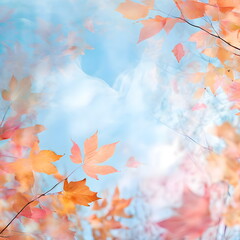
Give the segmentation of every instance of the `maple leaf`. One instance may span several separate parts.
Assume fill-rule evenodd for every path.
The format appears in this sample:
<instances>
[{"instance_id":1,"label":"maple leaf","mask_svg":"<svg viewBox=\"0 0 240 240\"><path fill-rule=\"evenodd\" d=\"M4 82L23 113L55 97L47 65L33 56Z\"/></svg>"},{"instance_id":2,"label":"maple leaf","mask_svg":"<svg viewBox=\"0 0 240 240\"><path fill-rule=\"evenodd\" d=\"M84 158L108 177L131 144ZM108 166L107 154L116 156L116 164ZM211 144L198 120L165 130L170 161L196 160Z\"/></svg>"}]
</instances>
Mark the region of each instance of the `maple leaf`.
<instances>
[{"instance_id":1,"label":"maple leaf","mask_svg":"<svg viewBox=\"0 0 240 240\"><path fill-rule=\"evenodd\" d=\"M2 92L2 98L7 101L10 101L12 109L16 111L17 113L22 114L28 113L32 110L34 106L40 102L41 94L37 93L32 93L31 90L31 78L29 77L24 78L20 81L17 81L17 80L13 75L9 83L9 88L8 90L4 89Z\"/></svg>"},{"instance_id":2,"label":"maple leaf","mask_svg":"<svg viewBox=\"0 0 240 240\"><path fill-rule=\"evenodd\" d=\"M33 148L31 152L30 153L29 158L31 162L32 168L34 171L49 174L55 174L58 172L56 167L51 163L57 161L64 155L58 155L54 152L50 150L43 150L39 151L38 146L34 148Z\"/></svg>"},{"instance_id":3,"label":"maple leaf","mask_svg":"<svg viewBox=\"0 0 240 240\"><path fill-rule=\"evenodd\" d=\"M34 180L33 171L42 173L51 174L55 174L58 172L57 169L52 163L60 159L63 155L58 155L52 151L48 150L42 150L40 151L37 144L35 144L30 153L28 158L21 158L16 160L15 162L10 163L9 162L7 167L9 172L14 173L15 175L16 180L20 182L22 186L20 186L24 189L22 190L31 188L34 182Z\"/></svg>"},{"instance_id":4,"label":"maple leaf","mask_svg":"<svg viewBox=\"0 0 240 240\"><path fill-rule=\"evenodd\" d=\"M76 32L70 32L67 37L66 42L66 48L63 52L63 55L70 55L74 58L78 57L79 55L83 55L85 54L85 50L91 50L93 49L91 46L84 42L82 38L78 36Z\"/></svg>"},{"instance_id":5,"label":"maple leaf","mask_svg":"<svg viewBox=\"0 0 240 240\"><path fill-rule=\"evenodd\" d=\"M185 189L183 197L183 203L181 207L175 210L177 215L169 218L165 220L157 222L158 226L166 229L168 232L166 236L169 237L166 239L181 239L185 237L196 238L202 235L202 234L213 222L211 218L209 207L209 200L210 202L209 196L206 192L204 196L199 196L195 194L188 189Z\"/></svg>"},{"instance_id":6,"label":"maple leaf","mask_svg":"<svg viewBox=\"0 0 240 240\"><path fill-rule=\"evenodd\" d=\"M92 233L94 237L94 239L99 239L99 240L111 238L111 239L115 239L111 232L111 230L115 229L126 228L119 220L119 217L128 218L132 217L131 216L126 214L125 212L125 208L128 207L131 202L132 199L121 199L120 197L120 193L118 187L116 187L112 199L112 201L108 203L105 198L99 205L99 201L95 202L92 208L94 210L98 211L98 214L94 214L92 215L87 219L91 225L92 229ZM99 210L101 210L101 214L99 214ZM103 211L106 210L108 211Z\"/></svg>"},{"instance_id":7,"label":"maple leaf","mask_svg":"<svg viewBox=\"0 0 240 240\"><path fill-rule=\"evenodd\" d=\"M107 217L109 218L105 217L107 216L99 217L95 214L93 215L92 215L87 219L90 224L92 229L92 233L95 240L107 240L108 238L113 239L115 239L113 235L112 235L110 231L114 229L120 229L124 227L120 222L116 220L112 217Z\"/></svg>"},{"instance_id":8,"label":"maple leaf","mask_svg":"<svg viewBox=\"0 0 240 240\"><path fill-rule=\"evenodd\" d=\"M235 159L229 157L223 154L221 154L211 153L207 158L211 175L214 181L225 181L234 186L238 185L239 179L240 163Z\"/></svg>"},{"instance_id":9,"label":"maple leaf","mask_svg":"<svg viewBox=\"0 0 240 240\"><path fill-rule=\"evenodd\" d=\"M174 54L178 62L180 62L182 58L185 54L185 52L182 44L180 43L176 45L172 51Z\"/></svg>"},{"instance_id":10,"label":"maple leaf","mask_svg":"<svg viewBox=\"0 0 240 240\"><path fill-rule=\"evenodd\" d=\"M107 205L107 201L108 200L104 199L103 200L100 204L99 201L95 201L93 205L92 210L100 210L104 209Z\"/></svg>"},{"instance_id":11,"label":"maple leaf","mask_svg":"<svg viewBox=\"0 0 240 240\"><path fill-rule=\"evenodd\" d=\"M209 154L207 158L210 170L210 173L215 181L224 181L234 186L237 186L239 182L239 177L240 165L239 161L240 153L239 149L240 145L240 136L235 129L230 123L226 122L221 125L215 128L214 132L216 136L223 139L227 145L220 154L213 153L213 152Z\"/></svg>"},{"instance_id":12,"label":"maple leaf","mask_svg":"<svg viewBox=\"0 0 240 240\"><path fill-rule=\"evenodd\" d=\"M127 218L131 218L132 216L125 213L125 208L127 208L130 204L132 200L130 197L130 199L126 199L120 198L120 192L118 187L116 187L115 192L114 191L110 212L109 210L108 215L113 216L115 216Z\"/></svg>"},{"instance_id":13,"label":"maple leaf","mask_svg":"<svg viewBox=\"0 0 240 240\"><path fill-rule=\"evenodd\" d=\"M45 127L42 125L37 124L37 125L25 128L22 128L15 130L11 136L12 141L17 145L23 146L27 147L32 148L36 142L39 142L38 138L36 135L41 132L45 130Z\"/></svg>"},{"instance_id":14,"label":"maple leaf","mask_svg":"<svg viewBox=\"0 0 240 240\"><path fill-rule=\"evenodd\" d=\"M117 170L111 166L103 165L105 166L99 165L96 164L102 163L108 160L114 153L117 142L110 144L105 145L101 147L98 150L98 140L97 131L96 133L84 142L84 155L85 155L82 167L85 173L90 177L94 178L98 180L97 174L104 175L112 173L117 172ZM74 142L73 141L73 146L71 150L72 154L70 157L73 162L76 163L81 163L82 161L81 152L79 146Z\"/></svg>"},{"instance_id":15,"label":"maple leaf","mask_svg":"<svg viewBox=\"0 0 240 240\"><path fill-rule=\"evenodd\" d=\"M85 206L89 206L89 202L90 203L99 199L96 192L92 192L86 184L86 179L82 179L84 180L73 182L68 182L66 179L64 182L63 192L59 193L58 198L63 207L61 210L62 213L71 213L75 212L76 206L76 204Z\"/></svg>"},{"instance_id":16,"label":"maple leaf","mask_svg":"<svg viewBox=\"0 0 240 240\"><path fill-rule=\"evenodd\" d=\"M120 4L116 10L117 11L121 13L124 17L132 20L136 20L141 18L145 18L148 15L150 8L154 5L150 2L146 4L146 5L134 2L130 0L126 0L126 1Z\"/></svg>"}]
</instances>

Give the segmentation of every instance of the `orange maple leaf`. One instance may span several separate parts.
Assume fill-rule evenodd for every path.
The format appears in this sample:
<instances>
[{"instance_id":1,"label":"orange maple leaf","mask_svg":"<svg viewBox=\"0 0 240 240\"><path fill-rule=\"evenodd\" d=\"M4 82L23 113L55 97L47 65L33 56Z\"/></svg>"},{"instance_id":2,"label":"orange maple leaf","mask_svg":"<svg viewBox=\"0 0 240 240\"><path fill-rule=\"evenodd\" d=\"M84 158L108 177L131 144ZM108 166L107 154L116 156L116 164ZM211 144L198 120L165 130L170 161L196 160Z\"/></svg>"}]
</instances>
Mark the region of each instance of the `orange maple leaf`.
<instances>
[{"instance_id":1,"label":"orange maple leaf","mask_svg":"<svg viewBox=\"0 0 240 240\"><path fill-rule=\"evenodd\" d=\"M23 189L28 189L33 185L34 181L33 171L42 173L51 174L55 174L58 172L57 169L52 163L60 159L63 155L58 155L52 151L48 150L42 150L40 151L37 144L34 144L36 145L32 148L28 158L17 159L15 162L9 163L7 169L8 167L9 172L11 172L15 174L15 178L21 183Z\"/></svg>"},{"instance_id":2,"label":"orange maple leaf","mask_svg":"<svg viewBox=\"0 0 240 240\"><path fill-rule=\"evenodd\" d=\"M69 182L65 179L64 184L63 191L58 195L58 199L59 199L61 204L62 204L61 212L64 213L71 213L75 212L76 208L76 204L85 206L89 206L89 202L90 203L99 199L96 192L92 192L86 184L86 179L82 179L84 180L73 182Z\"/></svg>"},{"instance_id":3,"label":"orange maple leaf","mask_svg":"<svg viewBox=\"0 0 240 240\"><path fill-rule=\"evenodd\" d=\"M115 191L112 198L112 201L108 203L106 199L104 199L99 205L99 201L95 202L92 208L92 210L98 211L98 215L94 214L87 219L89 222L92 228L92 233L94 237L94 239L98 239L101 240L111 238L111 239L115 239L110 230L123 228L127 229L127 227L123 225L120 221L119 217L122 218L130 218L131 216L126 214L125 212L125 208L128 207L131 202L132 199L121 199L120 197L120 193L118 187L116 187Z\"/></svg>"},{"instance_id":4,"label":"orange maple leaf","mask_svg":"<svg viewBox=\"0 0 240 240\"><path fill-rule=\"evenodd\" d=\"M102 163L106 161L110 158L111 158L114 153L117 142L110 144L105 145L101 147L98 150L98 140L97 131L96 133L84 142L84 155L85 155L82 167L85 173L90 177L94 178L98 180L97 174L104 175L106 175L111 173L118 172L117 171L114 167L105 165L104 166L96 164ZM71 150L72 155L70 156L71 160L75 163L82 163L82 158L80 149L78 145L74 142L73 141L73 146Z\"/></svg>"},{"instance_id":5,"label":"orange maple leaf","mask_svg":"<svg viewBox=\"0 0 240 240\"><path fill-rule=\"evenodd\" d=\"M109 211L108 215L113 216L115 216L127 218L131 218L132 216L125 213L125 208L127 208L130 204L132 200L130 197L130 199L126 199L120 198L120 194L119 189L120 188L116 187L113 197L110 211Z\"/></svg>"}]
</instances>

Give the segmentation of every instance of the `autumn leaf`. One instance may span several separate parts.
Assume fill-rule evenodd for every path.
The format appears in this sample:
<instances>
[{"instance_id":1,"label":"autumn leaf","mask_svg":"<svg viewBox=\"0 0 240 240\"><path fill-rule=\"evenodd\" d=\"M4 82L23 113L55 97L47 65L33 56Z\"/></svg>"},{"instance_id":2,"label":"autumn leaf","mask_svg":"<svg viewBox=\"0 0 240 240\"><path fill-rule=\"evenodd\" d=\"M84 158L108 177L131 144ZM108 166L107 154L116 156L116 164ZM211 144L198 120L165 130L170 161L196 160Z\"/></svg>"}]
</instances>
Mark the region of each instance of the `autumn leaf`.
<instances>
[{"instance_id":1,"label":"autumn leaf","mask_svg":"<svg viewBox=\"0 0 240 240\"><path fill-rule=\"evenodd\" d=\"M220 181L224 181L234 186L237 186L239 179L240 163L235 159L233 159L223 154L220 154L212 153L207 157L208 163L209 172L212 178L212 181L216 182Z\"/></svg>"},{"instance_id":2,"label":"autumn leaf","mask_svg":"<svg viewBox=\"0 0 240 240\"><path fill-rule=\"evenodd\" d=\"M182 44L180 43L176 45L172 51L174 54L178 62L180 62L182 58L185 54L185 52Z\"/></svg>"},{"instance_id":3,"label":"autumn leaf","mask_svg":"<svg viewBox=\"0 0 240 240\"><path fill-rule=\"evenodd\" d=\"M146 5L134 2L130 0L125 0L125 2L121 3L116 10L117 11L121 13L124 17L132 20L136 20L141 18L145 18L148 15L150 8L148 5ZM150 5L152 5L151 3Z\"/></svg>"},{"instance_id":4,"label":"autumn leaf","mask_svg":"<svg viewBox=\"0 0 240 240\"><path fill-rule=\"evenodd\" d=\"M221 125L215 128L214 131L215 135L221 138L225 141L226 146L220 154L215 153L213 152L209 154L207 158L208 162L209 171L214 181L224 181L236 187L239 182L240 162L239 164L240 150L239 151L240 143L240 136L235 129L230 123L226 122Z\"/></svg>"},{"instance_id":5,"label":"autumn leaf","mask_svg":"<svg viewBox=\"0 0 240 240\"><path fill-rule=\"evenodd\" d=\"M99 201L95 201L93 205L92 210L96 210L94 211L99 210L100 210L104 209L107 205L107 200L105 199L104 198L100 204Z\"/></svg>"},{"instance_id":6,"label":"autumn leaf","mask_svg":"<svg viewBox=\"0 0 240 240\"><path fill-rule=\"evenodd\" d=\"M98 163L102 163L108 160L114 154L116 143L118 142L102 146L92 157L88 157L88 155L85 156L84 164L82 165L83 169L87 175L93 178L98 179L97 174L105 175L116 172L118 171L114 168L115 167L104 165L105 166L97 165Z\"/></svg>"},{"instance_id":7,"label":"autumn leaf","mask_svg":"<svg viewBox=\"0 0 240 240\"><path fill-rule=\"evenodd\" d=\"M95 202L92 209L99 212L96 213L98 214L94 214L87 218L91 226L94 239L102 240L103 239L113 238L114 240L114 236L111 232L111 230L115 229L128 228L121 223L119 217L122 218L128 218L132 217L132 216L125 213L125 209L129 206L132 200L133 199L124 199L120 198L120 192L118 188L118 186L115 190L111 200L107 201L105 198L100 204L99 201Z\"/></svg>"},{"instance_id":8,"label":"autumn leaf","mask_svg":"<svg viewBox=\"0 0 240 240\"><path fill-rule=\"evenodd\" d=\"M18 81L17 80L13 75L9 83L9 89L4 89L2 92L2 98L7 101L10 101L12 109L16 111L19 114L24 114L28 113L34 109L32 108L38 104L39 104L41 98L41 94L37 93L32 93L31 90L32 85L32 81L30 77L23 78L22 80Z\"/></svg>"},{"instance_id":9,"label":"autumn leaf","mask_svg":"<svg viewBox=\"0 0 240 240\"><path fill-rule=\"evenodd\" d=\"M143 28L141 30L139 38L138 43L159 33L164 27L166 23L166 18L161 17L161 16L158 15L154 17L156 18L143 20L140 22L143 24Z\"/></svg>"},{"instance_id":10,"label":"autumn leaf","mask_svg":"<svg viewBox=\"0 0 240 240\"><path fill-rule=\"evenodd\" d=\"M17 99L18 92L16 90L18 84L16 79L13 75L11 79L10 78L9 86L9 90L4 89L3 91L2 89L2 98L6 101L11 101L15 99L16 97Z\"/></svg>"},{"instance_id":11,"label":"autumn leaf","mask_svg":"<svg viewBox=\"0 0 240 240\"><path fill-rule=\"evenodd\" d=\"M165 21L164 29L166 32L167 33L168 33L172 30L176 23L181 22L182 22L180 19L176 18L166 18L166 23Z\"/></svg>"},{"instance_id":12,"label":"autumn leaf","mask_svg":"<svg viewBox=\"0 0 240 240\"><path fill-rule=\"evenodd\" d=\"M27 147L32 148L36 142L39 142L37 135L39 133L45 130L45 127L42 125L37 124L37 125L25 128L21 128L14 131L11 137L12 141L17 145L23 146Z\"/></svg>"},{"instance_id":13,"label":"autumn leaf","mask_svg":"<svg viewBox=\"0 0 240 240\"><path fill-rule=\"evenodd\" d=\"M130 157L127 162L126 165L127 167L134 168L138 168L141 164L141 163L137 161L134 157Z\"/></svg>"},{"instance_id":14,"label":"autumn leaf","mask_svg":"<svg viewBox=\"0 0 240 240\"><path fill-rule=\"evenodd\" d=\"M110 238L111 239L115 239L114 235L111 232L111 230L124 228L124 226L117 220L112 217L107 217L105 216L99 217L95 214L93 215L92 215L87 219L91 226L92 234L95 240L105 240Z\"/></svg>"},{"instance_id":15,"label":"autumn leaf","mask_svg":"<svg viewBox=\"0 0 240 240\"><path fill-rule=\"evenodd\" d=\"M32 150L29 157L30 161L31 159L32 168L34 171L49 174L55 174L58 172L56 167L51 163L57 161L64 155L58 155L54 152L49 150L42 150L36 153L35 154Z\"/></svg>"},{"instance_id":16,"label":"autumn leaf","mask_svg":"<svg viewBox=\"0 0 240 240\"><path fill-rule=\"evenodd\" d=\"M208 47L209 45L212 46L216 44L216 39L214 37L207 33L203 31L199 31L194 33L190 36L189 41L191 42L195 42L197 47L198 48L203 49ZM211 32L210 29L209 32Z\"/></svg>"},{"instance_id":17,"label":"autumn leaf","mask_svg":"<svg viewBox=\"0 0 240 240\"><path fill-rule=\"evenodd\" d=\"M119 189L120 188L116 187L115 192L114 192L112 201L110 211L109 209L108 215L113 216L121 217L126 218L131 218L132 216L125 213L125 209L129 206L132 201L132 199L131 198L127 199L120 198L120 194Z\"/></svg>"},{"instance_id":18,"label":"autumn leaf","mask_svg":"<svg viewBox=\"0 0 240 240\"><path fill-rule=\"evenodd\" d=\"M66 179L64 182L63 192L59 193L58 198L60 201L63 207L64 208L60 211L67 213L71 213L75 212L76 206L76 204L85 206L89 206L89 202L90 203L99 199L96 192L92 192L86 184L86 179L82 179L84 180L73 182L68 182Z\"/></svg>"},{"instance_id":19,"label":"autumn leaf","mask_svg":"<svg viewBox=\"0 0 240 240\"><path fill-rule=\"evenodd\" d=\"M97 131L96 133L84 142L84 159L82 167L85 173L90 177L94 178L98 180L97 174L104 175L106 175L112 173L117 172L117 170L111 166L103 165L105 166L99 165L96 164L102 163L106 161L113 156L115 149L116 145L118 142L106 145L103 146L98 149L98 140ZM76 163L81 163L82 161L81 152L79 146L75 143L73 143L73 146L71 150L72 154L70 157L73 162Z\"/></svg>"},{"instance_id":20,"label":"autumn leaf","mask_svg":"<svg viewBox=\"0 0 240 240\"><path fill-rule=\"evenodd\" d=\"M18 117L11 117L9 118L5 121L5 122L1 128L0 126L0 140L3 140L11 138L16 130L20 128L21 124L21 122Z\"/></svg>"},{"instance_id":21,"label":"autumn leaf","mask_svg":"<svg viewBox=\"0 0 240 240\"><path fill-rule=\"evenodd\" d=\"M18 159L14 162L8 163L6 169L7 167L8 171L14 174L17 181L21 183L22 192L24 189L28 189L32 187L34 183L34 178L33 171L48 174L54 174L58 173L57 168L51 163L57 161L64 155L58 155L52 151L48 150L42 150L40 151L37 144L34 144L36 145L32 148L28 158L24 158Z\"/></svg>"},{"instance_id":22,"label":"autumn leaf","mask_svg":"<svg viewBox=\"0 0 240 240\"><path fill-rule=\"evenodd\" d=\"M82 163L82 158L80 149L78 145L73 141L72 141L73 142L73 146L72 146L71 150L72 156L71 154L70 158L74 163Z\"/></svg>"},{"instance_id":23,"label":"autumn leaf","mask_svg":"<svg viewBox=\"0 0 240 240\"><path fill-rule=\"evenodd\" d=\"M32 200L32 197L24 193L17 192L17 193L8 198L8 201L12 203L11 204L13 209L17 214L25 205L25 207L21 212L19 215L19 216L23 216L27 218L34 219L32 220L38 221L41 219L43 219L52 212L50 210L44 207L42 208L36 207L36 204L37 206L39 202L37 201L31 202L31 204L27 204Z\"/></svg>"},{"instance_id":24,"label":"autumn leaf","mask_svg":"<svg viewBox=\"0 0 240 240\"><path fill-rule=\"evenodd\" d=\"M90 223L93 229L104 230L106 232L107 232L112 229L118 229L123 227L121 223L112 218L108 219L107 219L104 217L99 217L95 214L88 218L88 220Z\"/></svg>"},{"instance_id":25,"label":"autumn leaf","mask_svg":"<svg viewBox=\"0 0 240 240\"><path fill-rule=\"evenodd\" d=\"M185 189L183 197L183 203L181 207L177 209L173 209L176 211L176 215L165 220L157 222L157 226L164 228L168 231L167 235L168 239L176 239L189 238L193 239L197 238L202 235L202 234L207 228L213 224L209 208L209 203L210 199L207 193L203 196L199 196L192 192L188 189Z\"/></svg>"},{"instance_id":26,"label":"autumn leaf","mask_svg":"<svg viewBox=\"0 0 240 240\"><path fill-rule=\"evenodd\" d=\"M175 0L175 2L180 11L184 18L193 19L199 18L204 16L205 12L205 8L206 4L204 3L192 0L183 1L181 0Z\"/></svg>"}]
</instances>

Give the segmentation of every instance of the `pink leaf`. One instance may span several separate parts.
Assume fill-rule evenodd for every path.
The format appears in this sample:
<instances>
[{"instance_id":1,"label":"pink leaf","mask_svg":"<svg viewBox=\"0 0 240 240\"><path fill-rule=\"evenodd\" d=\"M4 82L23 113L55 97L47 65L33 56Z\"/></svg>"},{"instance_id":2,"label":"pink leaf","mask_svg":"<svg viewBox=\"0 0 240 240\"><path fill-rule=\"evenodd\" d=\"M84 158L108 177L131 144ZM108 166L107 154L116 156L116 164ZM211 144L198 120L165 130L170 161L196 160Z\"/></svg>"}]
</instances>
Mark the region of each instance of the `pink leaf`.
<instances>
[{"instance_id":1,"label":"pink leaf","mask_svg":"<svg viewBox=\"0 0 240 240\"><path fill-rule=\"evenodd\" d=\"M172 51L174 54L178 62L180 62L180 61L185 54L185 52L182 44L180 43L176 45Z\"/></svg>"},{"instance_id":2,"label":"pink leaf","mask_svg":"<svg viewBox=\"0 0 240 240\"><path fill-rule=\"evenodd\" d=\"M202 109L206 109L208 107L206 105L202 103L197 103L199 104L195 104L192 108L192 111L194 111Z\"/></svg>"},{"instance_id":3,"label":"pink leaf","mask_svg":"<svg viewBox=\"0 0 240 240\"><path fill-rule=\"evenodd\" d=\"M135 168L139 167L141 163L137 161L134 157L130 157L127 162L126 165L126 166L131 168Z\"/></svg>"},{"instance_id":4,"label":"pink leaf","mask_svg":"<svg viewBox=\"0 0 240 240\"><path fill-rule=\"evenodd\" d=\"M82 158L80 149L78 145L72 140L73 144L72 148L71 149L71 153L72 155L70 157L73 162L78 164L81 163L82 163Z\"/></svg>"},{"instance_id":5,"label":"pink leaf","mask_svg":"<svg viewBox=\"0 0 240 240\"><path fill-rule=\"evenodd\" d=\"M142 20L141 23L143 24L143 28L141 30L139 38L138 43L151 37L155 35L161 31L165 25L167 19L160 16L156 16L154 19L150 19Z\"/></svg>"}]
</instances>

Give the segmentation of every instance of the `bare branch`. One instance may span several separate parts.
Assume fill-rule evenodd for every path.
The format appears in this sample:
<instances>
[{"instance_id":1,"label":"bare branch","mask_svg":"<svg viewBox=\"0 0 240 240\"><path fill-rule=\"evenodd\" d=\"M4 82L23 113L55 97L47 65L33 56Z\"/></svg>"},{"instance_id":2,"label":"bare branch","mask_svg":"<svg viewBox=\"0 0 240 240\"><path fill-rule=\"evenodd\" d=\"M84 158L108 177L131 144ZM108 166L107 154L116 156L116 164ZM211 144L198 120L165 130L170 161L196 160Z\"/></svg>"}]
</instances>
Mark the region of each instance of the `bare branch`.
<instances>
[{"instance_id":1,"label":"bare branch","mask_svg":"<svg viewBox=\"0 0 240 240\"><path fill-rule=\"evenodd\" d=\"M55 184L55 185L45 192L36 197L24 205L11 220L0 232L1 235L11 224L20 214L26 207L35 201L39 199L44 196L45 196L56 187L64 181L68 179L69 175L70 176L77 170L82 166L80 164L80 166L73 170L67 177L63 179L59 182Z\"/></svg>"}]
</instances>

